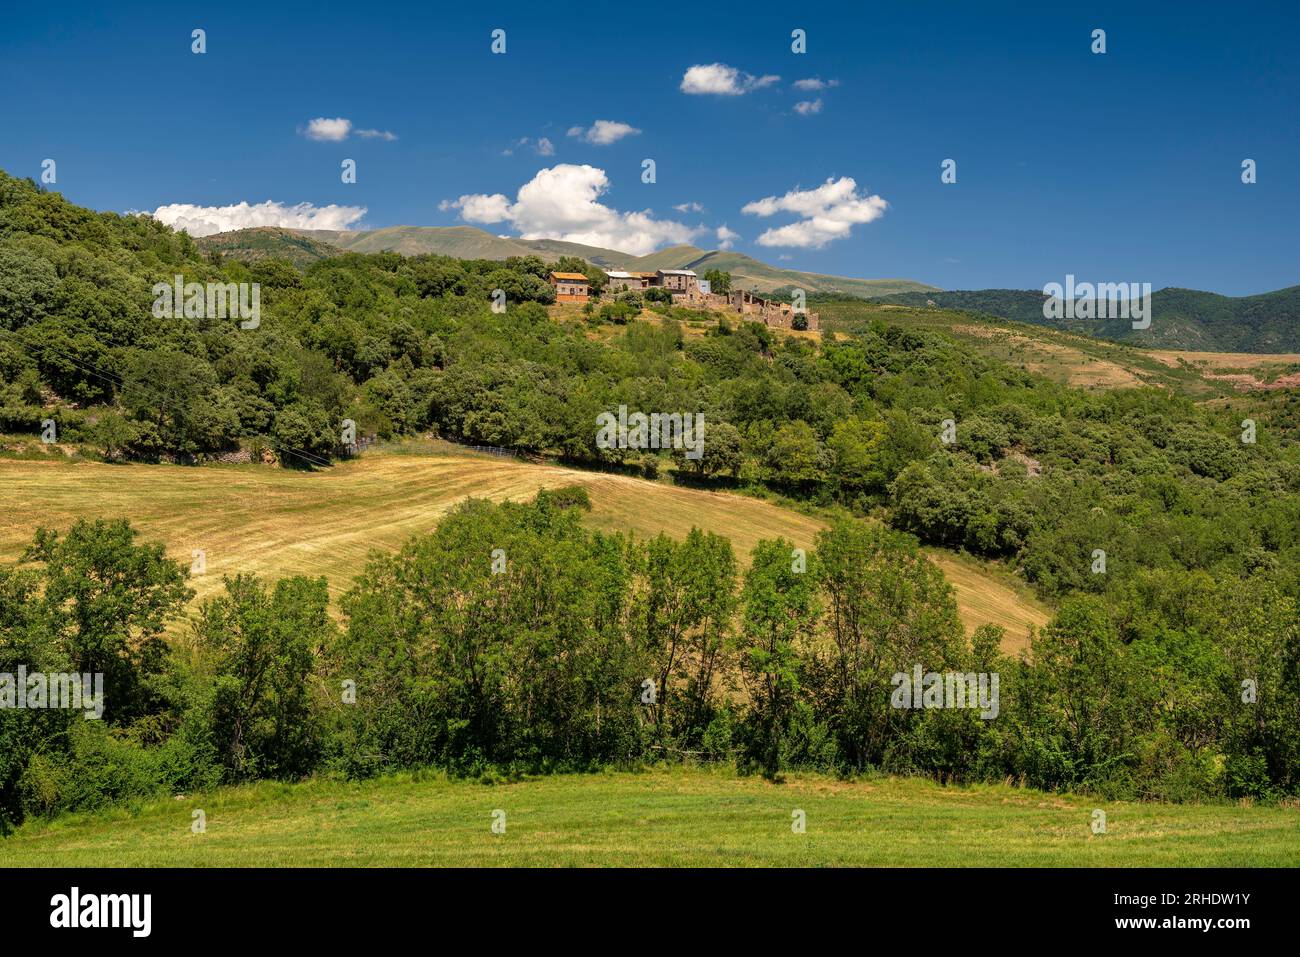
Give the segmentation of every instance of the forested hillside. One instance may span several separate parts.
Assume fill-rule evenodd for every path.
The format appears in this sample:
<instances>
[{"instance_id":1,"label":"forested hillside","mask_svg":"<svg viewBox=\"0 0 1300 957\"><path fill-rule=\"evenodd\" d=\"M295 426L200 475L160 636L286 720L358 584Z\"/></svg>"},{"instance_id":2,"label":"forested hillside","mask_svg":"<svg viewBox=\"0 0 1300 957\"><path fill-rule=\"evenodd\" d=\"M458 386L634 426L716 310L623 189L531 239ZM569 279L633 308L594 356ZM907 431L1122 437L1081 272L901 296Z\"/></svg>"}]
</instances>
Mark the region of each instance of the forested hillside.
<instances>
[{"instance_id":1,"label":"forested hillside","mask_svg":"<svg viewBox=\"0 0 1300 957\"><path fill-rule=\"evenodd\" d=\"M216 254L221 257L251 263L272 258L284 259L301 268L322 259L340 255L343 251L326 242L312 238L297 231L273 227L256 227L203 237L197 241L198 248L206 255Z\"/></svg>"},{"instance_id":2,"label":"forested hillside","mask_svg":"<svg viewBox=\"0 0 1300 957\"><path fill-rule=\"evenodd\" d=\"M729 541L706 533L646 542L589 531L577 519L585 494L547 491L530 505L470 503L397 553L374 556L342 602L343 626L332 619L324 579L232 580L201 613L187 654L173 654L159 636L188 602L185 567L119 521L40 531L21 562L0 570L0 672L23 661L106 673L112 694L103 724L48 711L0 714L0 819L98 804L142 793L330 769L357 777L396 767L565 769L649 760L684 749L776 776L789 765L921 773L945 779L1010 779L1131 797L1281 797L1300 788L1300 444L1269 409L1204 407L1164 389L1080 392L979 354L945 334L877 320L842 337L789 336L658 305L651 320L552 319L541 258L489 261L349 252L299 269L276 258L250 263L204 259L190 239L145 218L93 213L7 176L0 180L0 429L34 444L52 421L61 446L101 459L198 462L237 449L274 449L283 463L321 466L340 451L343 420L385 437L424 432L578 463L786 497L836 512L801 569L787 540L758 541L743 576ZM917 548L917 539L1005 560L1060 609L1020 662L1002 656L995 628L966 642L947 583ZM888 676L914 664L1002 675L1001 718L889 707ZM706 416L703 458L597 446L597 415L618 407ZM260 283L261 322L156 316L152 286L181 274L186 282ZM344 708L333 690L347 680L368 691ZM660 692L647 712L637 696L649 674ZM494 288L509 294L504 313L489 308Z\"/></svg>"},{"instance_id":3,"label":"forested hillside","mask_svg":"<svg viewBox=\"0 0 1300 957\"><path fill-rule=\"evenodd\" d=\"M1088 574L1091 549L1104 538L1120 567L1172 566L1243 575L1262 562L1296 566L1295 446L1289 429L1261 417L1253 445L1241 442L1241 410L1217 414L1160 389L1091 394L1064 388L966 349L940 333L875 322L841 342L779 336L755 323L688 336L666 306L659 323L635 322L594 338L588 325L550 322L542 305L552 297L540 260L481 261L349 254L314 263L304 273L279 260L215 265L199 256L189 238L146 219L93 213L6 178L0 212L0 376L0 429L38 434L43 420L54 419L60 439L116 459L203 458L242 447L272 447L291 465L324 461L341 450L341 422L354 419L358 433L392 436L433 430L450 439L557 456L571 462L658 472L670 463L665 453L596 447L596 417L623 404L634 410L705 413L709 435L703 458L676 464L701 479L770 487L794 497L885 512L896 525L928 541L1013 560L1048 593L1102 589L1114 579ZM153 317L150 286L179 272L192 279L260 282L264 312L258 329L243 329L237 321ZM498 315L487 304L492 288L506 289L512 306ZM941 442L944 421L954 423L954 444Z\"/></svg>"},{"instance_id":4,"label":"forested hillside","mask_svg":"<svg viewBox=\"0 0 1300 957\"><path fill-rule=\"evenodd\" d=\"M1135 330L1128 319L1065 320L1047 319L1043 313L1044 295L1032 290L996 290L905 292L880 298L879 302L915 306L931 304L941 309L957 309L1155 348L1232 352L1275 353L1300 351L1300 285L1287 288L1251 296L1232 297L1190 289L1167 288L1152 292L1152 321L1149 329Z\"/></svg>"}]
</instances>

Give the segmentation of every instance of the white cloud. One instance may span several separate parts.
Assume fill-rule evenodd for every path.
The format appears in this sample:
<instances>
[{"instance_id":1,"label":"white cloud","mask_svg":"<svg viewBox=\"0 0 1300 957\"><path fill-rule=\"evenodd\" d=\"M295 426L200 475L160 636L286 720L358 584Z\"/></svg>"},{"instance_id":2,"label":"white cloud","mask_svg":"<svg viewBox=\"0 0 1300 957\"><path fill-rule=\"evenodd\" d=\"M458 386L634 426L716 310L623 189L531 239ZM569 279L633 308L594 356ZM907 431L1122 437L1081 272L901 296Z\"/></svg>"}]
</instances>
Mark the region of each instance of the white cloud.
<instances>
[{"instance_id":1,"label":"white cloud","mask_svg":"<svg viewBox=\"0 0 1300 957\"><path fill-rule=\"evenodd\" d=\"M688 94L737 96L772 85L781 79L776 75L765 75L758 77L747 73L743 73L736 68L719 63L704 65L694 65L687 69L680 84L681 91Z\"/></svg>"},{"instance_id":2,"label":"white cloud","mask_svg":"<svg viewBox=\"0 0 1300 957\"><path fill-rule=\"evenodd\" d=\"M820 113L823 107L823 102L821 98L818 98L813 101L802 101L795 104L794 108L797 113L805 116Z\"/></svg>"},{"instance_id":3,"label":"white cloud","mask_svg":"<svg viewBox=\"0 0 1300 957\"><path fill-rule=\"evenodd\" d=\"M528 137L523 137L514 142L513 147L503 150L502 155L507 156L513 155L515 147L522 147L531 146L535 153L544 156L552 156L555 151L554 145L549 138L541 137L535 141Z\"/></svg>"},{"instance_id":4,"label":"white cloud","mask_svg":"<svg viewBox=\"0 0 1300 957\"><path fill-rule=\"evenodd\" d=\"M341 141L347 138L352 126L351 120L343 118L336 118L330 119L321 117L310 120L305 131L309 138L320 141Z\"/></svg>"},{"instance_id":5,"label":"white cloud","mask_svg":"<svg viewBox=\"0 0 1300 957\"><path fill-rule=\"evenodd\" d=\"M503 194L468 194L440 204L440 210L457 209L465 221L485 224L507 222L525 239L549 238L609 248L637 255L648 254L663 245L688 242L703 230L699 227L690 227L678 222L655 219L649 211L621 212L597 201L610 187L605 171L588 165L561 164L539 171L529 182L520 187L513 203Z\"/></svg>"},{"instance_id":6,"label":"white cloud","mask_svg":"<svg viewBox=\"0 0 1300 957\"><path fill-rule=\"evenodd\" d=\"M640 134L641 130L623 122L604 120L596 120L590 128L584 128L580 126L571 127L567 132L568 137L581 137L585 142L595 145L609 145L627 136Z\"/></svg>"},{"instance_id":7,"label":"white cloud","mask_svg":"<svg viewBox=\"0 0 1300 957\"><path fill-rule=\"evenodd\" d=\"M158 207L152 215L154 219L195 236L204 236L237 229L269 226L300 229L344 230L352 228L366 213L366 207L332 205L317 207L310 203L302 203L292 206L270 200L257 204L241 203L222 207L202 206L187 204L172 204Z\"/></svg>"},{"instance_id":8,"label":"white cloud","mask_svg":"<svg viewBox=\"0 0 1300 957\"><path fill-rule=\"evenodd\" d=\"M793 88L803 91L819 91L825 89L836 87L839 85L839 81L834 79L825 81L818 77L797 80L793 84Z\"/></svg>"},{"instance_id":9,"label":"white cloud","mask_svg":"<svg viewBox=\"0 0 1300 957\"><path fill-rule=\"evenodd\" d=\"M742 208L742 212L765 217L781 212L792 213L802 218L797 222L765 231L755 241L762 246L821 248L831 241L849 237L853 225L869 223L883 216L889 204L879 195L858 195L856 181L848 176L829 180L813 190L792 190L781 197L771 196L749 203Z\"/></svg>"},{"instance_id":10,"label":"white cloud","mask_svg":"<svg viewBox=\"0 0 1300 957\"><path fill-rule=\"evenodd\" d=\"M464 221L480 223L497 223L509 219L510 200L506 195L497 193L489 195L485 194L467 194L454 201L446 199L439 203L439 210L444 211L459 210Z\"/></svg>"},{"instance_id":11,"label":"white cloud","mask_svg":"<svg viewBox=\"0 0 1300 957\"><path fill-rule=\"evenodd\" d=\"M692 201L679 204L673 206L673 209L681 213L698 213L704 210L703 205L697 202Z\"/></svg>"},{"instance_id":12,"label":"white cloud","mask_svg":"<svg viewBox=\"0 0 1300 957\"><path fill-rule=\"evenodd\" d=\"M369 128L354 130L352 121L345 118L330 118L318 117L309 121L306 127L300 130L310 139L329 142L340 142L347 139L352 132L359 137L369 139L381 139L389 142L397 140L397 135L389 131Z\"/></svg>"},{"instance_id":13,"label":"white cloud","mask_svg":"<svg viewBox=\"0 0 1300 957\"><path fill-rule=\"evenodd\" d=\"M736 239L741 238L739 234L730 230L725 224L718 227L716 231L716 236L719 243L719 248L724 250L732 248Z\"/></svg>"}]
</instances>

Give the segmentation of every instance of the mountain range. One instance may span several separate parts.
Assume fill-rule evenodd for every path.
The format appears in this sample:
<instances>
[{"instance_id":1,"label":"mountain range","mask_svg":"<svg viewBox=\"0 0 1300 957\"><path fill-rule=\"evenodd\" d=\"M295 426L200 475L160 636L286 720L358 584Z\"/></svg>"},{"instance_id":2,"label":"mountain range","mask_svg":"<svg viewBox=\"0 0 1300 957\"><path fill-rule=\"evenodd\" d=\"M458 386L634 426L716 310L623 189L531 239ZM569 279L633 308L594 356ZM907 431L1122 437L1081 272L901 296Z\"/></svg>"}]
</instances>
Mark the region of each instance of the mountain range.
<instances>
[{"instance_id":1,"label":"mountain range","mask_svg":"<svg viewBox=\"0 0 1300 957\"><path fill-rule=\"evenodd\" d=\"M261 227L216 234L196 240L201 248L244 261L275 257L287 259L301 267L348 252L366 253L392 251L406 255L437 254L466 259L502 259L536 255L550 262L567 255L582 258L601 268L640 271L690 268L701 274L712 268L731 273L734 285L767 294L801 288L820 298L870 299L880 304L953 309L1136 345L1183 350L1264 353L1300 352L1300 285L1241 298L1176 287L1153 292L1151 328L1136 331L1127 319L1045 319L1043 292L1035 290L997 289L947 291L908 279L862 279L778 268L732 250L705 250L689 245L674 245L642 257L614 250L552 239L530 240L498 236L470 226L436 227L396 226L374 230L352 231L308 230Z\"/></svg>"},{"instance_id":2,"label":"mountain range","mask_svg":"<svg viewBox=\"0 0 1300 957\"><path fill-rule=\"evenodd\" d=\"M701 274L713 268L730 273L734 284L763 294L798 287L811 294L849 298L873 298L900 293L933 291L938 287L907 279L866 279L836 276L774 267L746 255L726 250L705 250L689 245L672 246L644 256L635 256L615 250L552 239L531 240L498 236L470 226L436 227L397 226L374 230L351 231L305 230L261 227L216 234L198 240L200 247L246 261L278 256L302 265L336 255L341 251L365 253L393 251L406 255L437 254L466 259L503 259L533 255L551 261L563 256L577 256L601 268L652 271L659 269L692 269Z\"/></svg>"}]
</instances>

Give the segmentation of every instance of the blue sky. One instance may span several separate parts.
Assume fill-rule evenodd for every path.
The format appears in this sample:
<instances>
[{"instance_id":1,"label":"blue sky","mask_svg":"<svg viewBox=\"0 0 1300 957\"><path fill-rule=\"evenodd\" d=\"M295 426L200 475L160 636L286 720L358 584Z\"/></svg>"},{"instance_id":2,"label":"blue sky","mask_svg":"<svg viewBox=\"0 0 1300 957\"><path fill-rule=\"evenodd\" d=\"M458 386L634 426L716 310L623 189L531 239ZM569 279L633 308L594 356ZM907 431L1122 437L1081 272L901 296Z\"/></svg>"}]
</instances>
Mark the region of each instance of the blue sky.
<instances>
[{"instance_id":1,"label":"blue sky","mask_svg":"<svg viewBox=\"0 0 1300 957\"><path fill-rule=\"evenodd\" d=\"M67 4L11 8L0 36L0 77L8 93L0 141L0 166L14 175L39 176L43 158L57 160L57 189L74 202L99 209L152 211L173 204L220 208L240 202L365 208L353 226L459 225L467 214L492 233L573 235L571 197L593 226L627 242L670 241L686 229L699 247L716 248L721 225L736 233L735 250L793 268L871 278L906 277L950 288L1038 287L1072 273L1084 280L1185 286L1241 295L1300 283L1300 13L1293 4L1239 6L1096 4L994 4L494 5L372 4ZM688 69L716 64L732 67L738 95L682 91ZM346 139L312 139L309 122L316 118L350 120ZM597 119L638 129L607 144L587 140ZM490 53L492 29L506 29L506 54ZM190 53L193 28L207 31L207 53ZM357 183L341 183L340 162L357 160ZM941 162L956 159L957 183L940 183ZM1107 53L1092 54L1092 29L1105 28ZM1245 158L1258 163L1258 183L1240 182ZM807 53L791 52L791 30L807 33ZM656 183L640 181L645 158L656 163ZM836 84L816 91L793 83L817 78ZM716 85L729 75L716 69L699 75ZM556 166L526 196L519 188ZM453 206L461 196L497 197ZM808 195L831 180L834 193Z\"/></svg>"}]
</instances>

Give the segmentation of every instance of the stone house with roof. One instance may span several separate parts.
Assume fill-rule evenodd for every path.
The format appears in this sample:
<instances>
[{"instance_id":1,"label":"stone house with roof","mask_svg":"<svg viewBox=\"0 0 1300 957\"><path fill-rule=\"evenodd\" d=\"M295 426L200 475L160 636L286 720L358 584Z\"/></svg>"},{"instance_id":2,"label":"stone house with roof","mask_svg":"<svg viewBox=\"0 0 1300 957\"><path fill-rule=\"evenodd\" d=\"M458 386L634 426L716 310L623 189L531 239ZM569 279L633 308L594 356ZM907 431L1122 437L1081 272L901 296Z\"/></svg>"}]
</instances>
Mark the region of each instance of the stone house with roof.
<instances>
[{"instance_id":1,"label":"stone house with roof","mask_svg":"<svg viewBox=\"0 0 1300 957\"><path fill-rule=\"evenodd\" d=\"M552 271L549 275L548 280L556 290L556 302L586 302L589 298L590 288L588 276L580 273L558 272Z\"/></svg>"},{"instance_id":2,"label":"stone house with roof","mask_svg":"<svg viewBox=\"0 0 1300 957\"><path fill-rule=\"evenodd\" d=\"M645 289L649 284L644 274L621 271L606 271L608 282L605 289L613 293L628 291L640 291Z\"/></svg>"}]
</instances>

